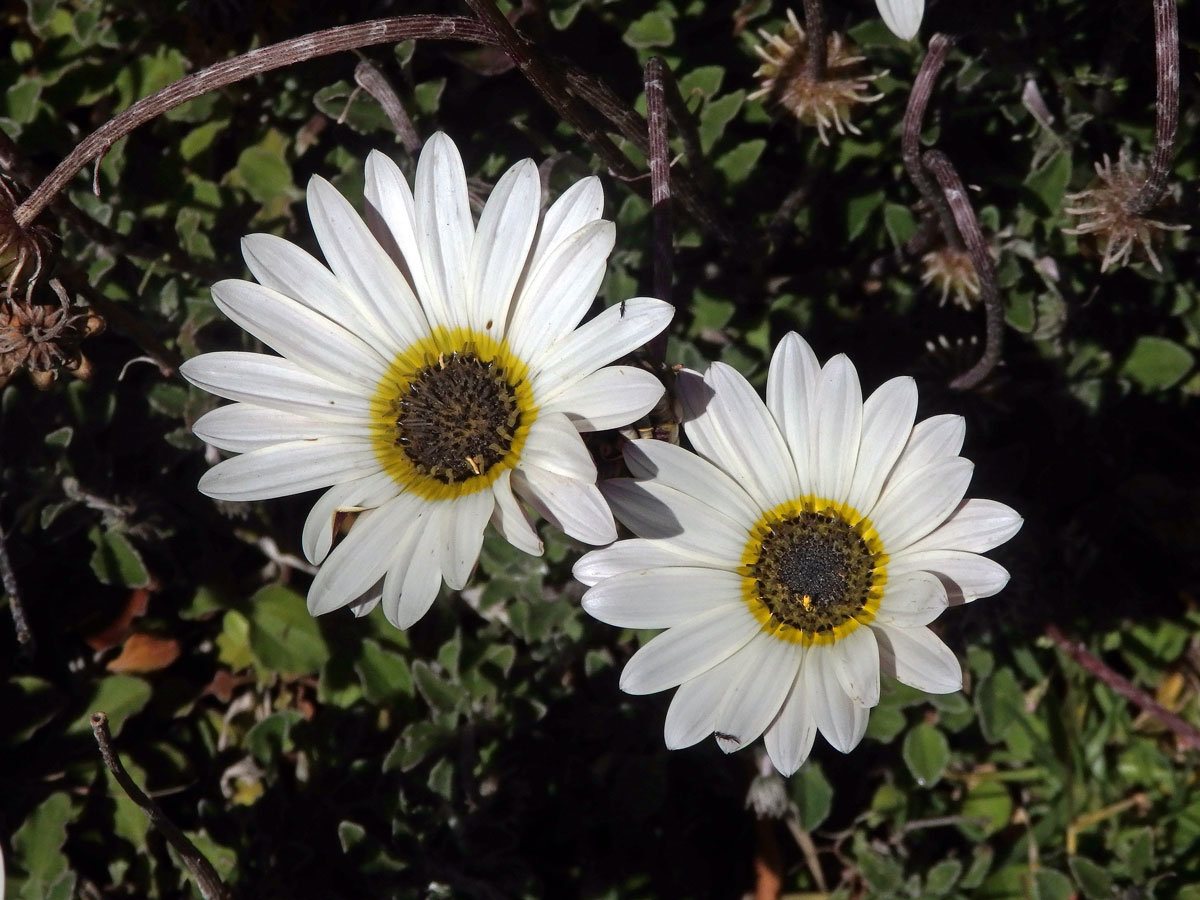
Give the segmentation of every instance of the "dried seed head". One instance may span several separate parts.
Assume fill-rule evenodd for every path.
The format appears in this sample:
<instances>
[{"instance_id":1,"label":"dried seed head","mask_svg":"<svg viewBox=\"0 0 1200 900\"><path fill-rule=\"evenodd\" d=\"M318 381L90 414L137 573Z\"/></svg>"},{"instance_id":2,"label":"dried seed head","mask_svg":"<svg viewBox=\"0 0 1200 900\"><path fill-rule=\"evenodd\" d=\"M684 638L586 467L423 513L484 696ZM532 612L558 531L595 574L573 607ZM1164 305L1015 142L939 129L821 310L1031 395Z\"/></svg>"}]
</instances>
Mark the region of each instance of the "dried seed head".
<instances>
[{"instance_id":1,"label":"dried seed head","mask_svg":"<svg viewBox=\"0 0 1200 900\"><path fill-rule=\"evenodd\" d=\"M24 288L25 300L30 297L50 257L53 244L51 233L43 227L35 225L24 227L17 223L14 213L21 200L15 185L5 176L0 175L0 277L4 285L4 296L11 299Z\"/></svg>"},{"instance_id":2,"label":"dried seed head","mask_svg":"<svg viewBox=\"0 0 1200 900\"><path fill-rule=\"evenodd\" d=\"M58 304L11 300L0 301L0 388L22 369L28 370L34 385L43 390L50 386L60 371L68 371L80 378L90 378L92 366L80 349L81 341L104 330L104 321L90 309L73 306L58 281L51 281L59 299Z\"/></svg>"},{"instance_id":3,"label":"dried seed head","mask_svg":"<svg viewBox=\"0 0 1200 900\"><path fill-rule=\"evenodd\" d=\"M867 58L855 55L856 49L841 34L831 33L826 41L827 55L826 72L818 79L811 78L807 70L810 48L807 36L792 10L788 10L788 23L780 34L774 36L762 30L758 31L765 43L754 48L763 62L754 75L761 79L762 87L750 95L750 99L763 97L784 107L802 124L816 127L821 141L828 145L827 129L834 128L840 134L861 132L850 120L854 105L873 103L881 98L882 94L869 95L870 83L887 73L861 74L861 64Z\"/></svg>"},{"instance_id":4,"label":"dried seed head","mask_svg":"<svg viewBox=\"0 0 1200 900\"><path fill-rule=\"evenodd\" d=\"M1115 166L1106 154L1102 163L1095 164L1098 179L1086 190L1065 196L1069 205L1064 207L1064 212L1080 217L1076 226L1063 229L1064 233L1076 235L1090 235L1102 255L1101 272L1128 264L1137 249L1158 272L1162 273L1162 266L1154 246L1160 240L1162 232L1189 230L1190 226L1185 224L1170 224L1128 212L1133 200L1147 179L1148 170L1144 162L1132 158L1122 148Z\"/></svg>"},{"instance_id":5,"label":"dried seed head","mask_svg":"<svg viewBox=\"0 0 1200 900\"><path fill-rule=\"evenodd\" d=\"M947 298L968 311L979 300L981 289L980 279L969 254L964 250L944 246L923 255L922 260L924 268L921 278L922 284L931 285L940 290L939 305L945 305Z\"/></svg>"}]
</instances>

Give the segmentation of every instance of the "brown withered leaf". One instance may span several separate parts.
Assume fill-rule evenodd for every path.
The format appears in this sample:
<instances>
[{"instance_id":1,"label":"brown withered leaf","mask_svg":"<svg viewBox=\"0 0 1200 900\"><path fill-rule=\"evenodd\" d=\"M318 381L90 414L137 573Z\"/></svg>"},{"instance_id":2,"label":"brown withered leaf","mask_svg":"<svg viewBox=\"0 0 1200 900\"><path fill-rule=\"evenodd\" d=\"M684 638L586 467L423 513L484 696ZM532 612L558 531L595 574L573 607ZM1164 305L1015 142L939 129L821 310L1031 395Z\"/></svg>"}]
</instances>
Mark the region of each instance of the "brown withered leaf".
<instances>
[{"instance_id":1,"label":"brown withered leaf","mask_svg":"<svg viewBox=\"0 0 1200 900\"><path fill-rule=\"evenodd\" d=\"M120 654L109 662L106 667L110 672L137 674L142 674L164 669L173 663L180 655L180 646L178 640L171 638L164 638L142 633L133 633L126 641Z\"/></svg>"}]
</instances>

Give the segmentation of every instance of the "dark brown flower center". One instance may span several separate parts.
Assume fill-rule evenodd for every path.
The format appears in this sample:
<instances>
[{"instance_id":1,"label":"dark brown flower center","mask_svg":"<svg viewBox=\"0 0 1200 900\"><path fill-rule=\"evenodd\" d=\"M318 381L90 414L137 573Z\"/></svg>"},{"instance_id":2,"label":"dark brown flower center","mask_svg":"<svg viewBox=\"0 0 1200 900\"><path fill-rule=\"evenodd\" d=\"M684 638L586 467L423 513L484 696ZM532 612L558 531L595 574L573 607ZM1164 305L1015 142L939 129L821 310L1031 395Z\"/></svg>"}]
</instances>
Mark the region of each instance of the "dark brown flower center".
<instances>
[{"instance_id":1,"label":"dark brown flower center","mask_svg":"<svg viewBox=\"0 0 1200 900\"><path fill-rule=\"evenodd\" d=\"M505 459L512 446L521 418L515 385L510 383L502 366L478 358L473 349L439 357L410 381L407 392L396 403L396 442L419 472L447 484L461 482L486 473L496 464Z\"/></svg>"},{"instance_id":2,"label":"dark brown flower center","mask_svg":"<svg viewBox=\"0 0 1200 900\"><path fill-rule=\"evenodd\" d=\"M770 524L757 559L750 564L750 577L755 578L758 595L775 620L802 631L816 633L832 630L857 614L865 607L872 584L876 558L856 529L840 517L816 512L801 512L787 519Z\"/></svg>"}]
</instances>

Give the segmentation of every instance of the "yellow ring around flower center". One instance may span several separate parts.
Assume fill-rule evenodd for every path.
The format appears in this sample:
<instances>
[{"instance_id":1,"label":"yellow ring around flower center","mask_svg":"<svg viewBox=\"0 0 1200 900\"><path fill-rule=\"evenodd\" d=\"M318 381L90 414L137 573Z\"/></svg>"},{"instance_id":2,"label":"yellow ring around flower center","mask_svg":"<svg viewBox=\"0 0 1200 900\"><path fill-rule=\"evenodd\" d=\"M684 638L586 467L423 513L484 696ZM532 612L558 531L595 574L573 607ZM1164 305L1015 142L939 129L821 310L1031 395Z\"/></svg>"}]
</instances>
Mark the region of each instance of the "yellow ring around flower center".
<instances>
[{"instance_id":1,"label":"yellow ring around flower center","mask_svg":"<svg viewBox=\"0 0 1200 900\"><path fill-rule=\"evenodd\" d=\"M763 514L750 530L737 571L742 577L742 598L764 631L782 640L807 646L832 644L874 620L886 587L888 557L879 536L869 519L847 504L810 494L785 502ZM845 549L845 541L838 548L836 530L853 539L851 571L822 573L844 584L861 585L862 595L828 604L833 614L815 628L803 628L775 614L771 607L790 586L779 582L764 584L763 578L773 578L782 561L785 567L789 562L786 553L780 554L778 543L800 535L806 543L805 552L812 558L814 542L821 557L820 541L827 539L831 528L836 533L828 549L832 558ZM800 619L821 620L812 597L807 593L790 599ZM811 578L813 565L809 558L805 563L811 569L805 575Z\"/></svg>"},{"instance_id":2,"label":"yellow ring around flower center","mask_svg":"<svg viewBox=\"0 0 1200 900\"><path fill-rule=\"evenodd\" d=\"M379 381L370 406L372 442L381 468L402 488L430 501L443 501L473 494L490 486L505 471L517 465L530 429L538 415L527 365L512 352L507 343L471 329L440 327L397 354ZM479 455L464 454L456 468L467 475L461 479L433 472L418 462L421 456L412 446L413 433L405 434L404 422L409 401L428 394L431 387L447 387L434 384L448 367L457 366L466 369L476 381L497 385L504 394L504 414L512 410L516 419L511 428L504 426L487 453L492 462ZM480 397L449 397L450 404L425 402L422 414L445 409L443 421L422 420L421 427L425 440L439 428L461 430L465 424L454 414L464 407L479 407ZM459 386L451 379L448 387Z\"/></svg>"}]
</instances>

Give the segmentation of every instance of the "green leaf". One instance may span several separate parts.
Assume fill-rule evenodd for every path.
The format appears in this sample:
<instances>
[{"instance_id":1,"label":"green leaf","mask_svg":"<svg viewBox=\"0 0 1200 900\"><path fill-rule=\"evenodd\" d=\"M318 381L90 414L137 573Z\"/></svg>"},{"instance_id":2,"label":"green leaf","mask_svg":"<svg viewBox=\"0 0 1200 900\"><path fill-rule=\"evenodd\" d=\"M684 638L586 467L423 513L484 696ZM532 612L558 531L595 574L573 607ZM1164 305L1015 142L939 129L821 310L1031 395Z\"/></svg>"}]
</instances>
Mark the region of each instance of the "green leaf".
<instances>
[{"instance_id":1,"label":"green leaf","mask_svg":"<svg viewBox=\"0 0 1200 900\"><path fill-rule=\"evenodd\" d=\"M68 871L68 861L62 850L66 837L66 827L73 816L71 798L65 793L57 791L44 800L25 821L12 838L15 861L29 874L18 896L23 900L44 900L48 895L50 887Z\"/></svg>"},{"instance_id":2,"label":"green leaf","mask_svg":"<svg viewBox=\"0 0 1200 900\"><path fill-rule=\"evenodd\" d=\"M369 702L376 704L390 703L402 697L412 697L414 693L414 684L407 660L399 654L383 648L375 640L367 639L361 643L359 658L354 667L360 678L364 695Z\"/></svg>"},{"instance_id":3,"label":"green leaf","mask_svg":"<svg viewBox=\"0 0 1200 900\"><path fill-rule=\"evenodd\" d=\"M710 98L720 90L726 70L720 66L702 66L693 70L679 79L678 86L682 97L686 103L698 96L706 100Z\"/></svg>"},{"instance_id":4,"label":"green leaf","mask_svg":"<svg viewBox=\"0 0 1200 900\"><path fill-rule=\"evenodd\" d=\"M330 652L316 620L309 616L304 598L295 592L280 585L270 585L257 591L249 600L249 645L256 661L265 669L296 675L315 674L328 659Z\"/></svg>"},{"instance_id":5,"label":"green leaf","mask_svg":"<svg viewBox=\"0 0 1200 900\"><path fill-rule=\"evenodd\" d=\"M979 887L988 874L994 861L995 853L989 845L981 845L976 847L972 861L967 871L960 881L960 889L969 890Z\"/></svg>"},{"instance_id":6,"label":"green leaf","mask_svg":"<svg viewBox=\"0 0 1200 900\"><path fill-rule=\"evenodd\" d=\"M1074 894L1074 888L1069 878L1060 872L1049 868L1040 868L1034 874L1034 891L1033 900L1071 900Z\"/></svg>"},{"instance_id":7,"label":"green leaf","mask_svg":"<svg viewBox=\"0 0 1200 900\"><path fill-rule=\"evenodd\" d=\"M902 756L911 773L919 785L931 787L940 780L950 757L950 751L947 739L942 731L930 723L920 723L908 732L902 745Z\"/></svg>"},{"instance_id":8,"label":"green leaf","mask_svg":"<svg viewBox=\"0 0 1200 900\"><path fill-rule=\"evenodd\" d=\"M708 102L700 114L698 129L703 152L707 155L723 133L726 127L738 113L745 100L745 91L739 90L732 93Z\"/></svg>"},{"instance_id":9,"label":"green leaf","mask_svg":"<svg viewBox=\"0 0 1200 900\"><path fill-rule=\"evenodd\" d=\"M141 711L149 701L151 694L151 687L144 679L128 675L111 675L99 681L82 715L73 721L67 728L67 735L91 735L90 715L95 712L105 712L108 716L110 732L113 737L118 737L126 720Z\"/></svg>"},{"instance_id":10,"label":"green leaf","mask_svg":"<svg viewBox=\"0 0 1200 900\"><path fill-rule=\"evenodd\" d=\"M17 123L27 124L33 121L37 114L42 88L42 83L40 79L30 78L24 78L8 88L6 94L7 116Z\"/></svg>"},{"instance_id":11,"label":"green leaf","mask_svg":"<svg viewBox=\"0 0 1200 900\"><path fill-rule=\"evenodd\" d=\"M1045 216L1058 211L1071 176L1072 162L1069 152L1062 151L1053 155L1038 169L1030 173L1024 184L1038 199L1043 207L1038 211Z\"/></svg>"},{"instance_id":12,"label":"green leaf","mask_svg":"<svg viewBox=\"0 0 1200 900\"><path fill-rule=\"evenodd\" d=\"M265 204L298 194L293 181L291 168L285 158L290 141L279 131L272 129L259 143L243 150L239 156L237 163L225 180L233 186L243 188L257 202Z\"/></svg>"},{"instance_id":13,"label":"green leaf","mask_svg":"<svg viewBox=\"0 0 1200 900\"><path fill-rule=\"evenodd\" d=\"M986 740L993 743L1002 741L1010 727L1024 715L1024 698L1019 684L1011 669L1006 667L998 670L983 680L975 694L975 702L981 729Z\"/></svg>"},{"instance_id":14,"label":"green leaf","mask_svg":"<svg viewBox=\"0 0 1200 900\"><path fill-rule=\"evenodd\" d=\"M282 755L292 750L291 731L294 725L303 720L303 714L295 709L283 709L269 715L253 725L246 734L244 741L245 748L263 765L269 765Z\"/></svg>"},{"instance_id":15,"label":"green leaf","mask_svg":"<svg viewBox=\"0 0 1200 900\"><path fill-rule=\"evenodd\" d=\"M851 241L862 235L870 222L871 215L883 205L886 195L883 190L876 190L863 195L849 197L847 203L847 236Z\"/></svg>"},{"instance_id":16,"label":"green leaf","mask_svg":"<svg viewBox=\"0 0 1200 900\"><path fill-rule=\"evenodd\" d=\"M949 893L954 887L963 871L963 864L957 860L951 859L935 864L928 872L925 882L925 893L937 896L942 896Z\"/></svg>"},{"instance_id":17,"label":"green leaf","mask_svg":"<svg viewBox=\"0 0 1200 900\"><path fill-rule=\"evenodd\" d=\"M1171 340L1153 336L1143 336L1138 339L1121 369L1121 374L1129 378L1145 391L1164 390L1180 382L1192 369L1194 362L1193 354L1186 348Z\"/></svg>"},{"instance_id":18,"label":"green leaf","mask_svg":"<svg viewBox=\"0 0 1200 900\"><path fill-rule=\"evenodd\" d=\"M907 243L916 232L917 224L912 212L909 207L894 203L885 203L883 217L885 227L895 247L900 247Z\"/></svg>"},{"instance_id":19,"label":"green leaf","mask_svg":"<svg viewBox=\"0 0 1200 900\"><path fill-rule=\"evenodd\" d=\"M766 145L766 141L762 139L754 139L741 144L733 150L718 158L715 163L715 168L724 174L731 185L741 184L753 170Z\"/></svg>"},{"instance_id":20,"label":"green leaf","mask_svg":"<svg viewBox=\"0 0 1200 900\"><path fill-rule=\"evenodd\" d=\"M978 820L962 827L969 836L981 835L987 836L1008 825L1013 809L1013 801L1005 784L997 781L984 781L970 787L963 803L961 813L964 819Z\"/></svg>"},{"instance_id":21,"label":"green leaf","mask_svg":"<svg viewBox=\"0 0 1200 900\"><path fill-rule=\"evenodd\" d=\"M141 588L146 587L150 582L150 576L138 552L123 533L113 530L106 530L98 525L91 528L88 535L94 548L90 561L91 568L102 584Z\"/></svg>"},{"instance_id":22,"label":"green leaf","mask_svg":"<svg viewBox=\"0 0 1200 900\"><path fill-rule=\"evenodd\" d=\"M797 813L801 826L807 831L812 831L821 825L832 811L833 789L823 772L819 763L811 761L790 779L790 790L791 798L797 807Z\"/></svg>"},{"instance_id":23,"label":"green leaf","mask_svg":"<svg viewBox=\"0 0 1200 900\"><path fill-rule=\"evenodd\" d=\"M147 838L150 828L150 820L145 811L127 795L112 773L106 770L107 792L114 805L113 830L116 835L130 842L136 851L143 852L147 847ZM146 777L143 769L126 757L122 760L128 773L138 785L146 787Z\"/></svg>"},{"instance_id":24,"label":"green leaf","mask_svg":"<svg viewBox=\"0 0 1200 900\"><path fill-rule=\"evenodd\" d=\"M432 708L444 712L451 712L456 710L463 698L463 692L461 687L450 683L441 678L422 660L417 660L413 665L413 675L417 688Z\"/></svg>"},{"instance_id":25,"label":"green leaf","mask_svg":"<svg viewBox=\"0 0 1200 900\"><path fill-rule=\"evenodd\" d=\"M662 12L656 10L647 13L635 21L626 29L623 39L625 43L634 48L638 49L663 46L669 46L674 43L675 36L673 24L670 18Z\"/></svg>"},{"instance_id":26,"label":"green leaf","mask_svg":"<svg viewBox=\"0 0 1200 900\"><path fill-rule=\"evenodd\" d=\"M1076 856L1069 859L1069 868L1078 886L1089 900L1112 900L1113 878L1105 869L1085 858Z\"/></svg>"}]
</instances>

